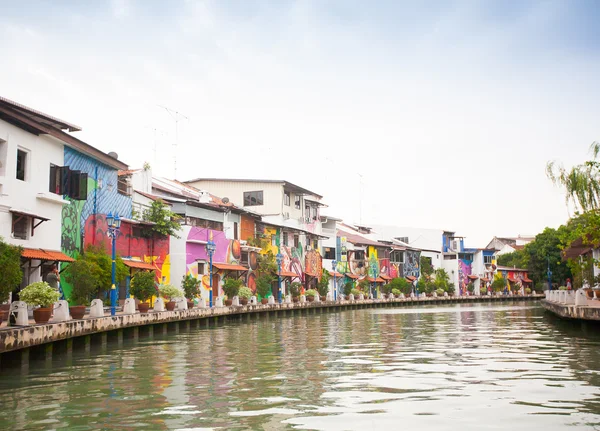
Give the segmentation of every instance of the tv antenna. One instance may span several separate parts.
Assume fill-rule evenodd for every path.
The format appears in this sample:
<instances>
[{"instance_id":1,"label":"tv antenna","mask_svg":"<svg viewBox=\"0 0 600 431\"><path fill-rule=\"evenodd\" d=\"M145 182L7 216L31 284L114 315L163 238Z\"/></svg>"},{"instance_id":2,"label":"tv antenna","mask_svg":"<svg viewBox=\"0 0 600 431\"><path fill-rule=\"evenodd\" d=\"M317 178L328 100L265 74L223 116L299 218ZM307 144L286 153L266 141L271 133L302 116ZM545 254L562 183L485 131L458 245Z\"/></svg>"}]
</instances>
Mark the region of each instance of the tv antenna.
<instances>
[{"instance_id":1,"label":"tv antenna","mask_svg":"<svg viewBox=\"0 0 600 431\"><path fill-rule=\"evenodd\" d=\"M178 124L181 119L185 119L189 121L189 117L177 111L161 105L157 105L166 110L171 116L175 121L175 141L173 145L173 149L174 155L173 154L174 172L174 178L176 181L177 175L177 158L178 136Z\"/></svg>"},{"instance_id":2,"label":"tv antenna","mask_svg":"<svg viewBox=\"0 0 600 431\"><path fill-rule=\"evenodd\" d=\"M147 126L145 127L153 131L154 142L153 145L153 163L155 167L157 164L157 149L158 143L157 134L161 136L169 135L168 134L168 132L159 129L155 127Z\"/></svg>"}]
</instances>

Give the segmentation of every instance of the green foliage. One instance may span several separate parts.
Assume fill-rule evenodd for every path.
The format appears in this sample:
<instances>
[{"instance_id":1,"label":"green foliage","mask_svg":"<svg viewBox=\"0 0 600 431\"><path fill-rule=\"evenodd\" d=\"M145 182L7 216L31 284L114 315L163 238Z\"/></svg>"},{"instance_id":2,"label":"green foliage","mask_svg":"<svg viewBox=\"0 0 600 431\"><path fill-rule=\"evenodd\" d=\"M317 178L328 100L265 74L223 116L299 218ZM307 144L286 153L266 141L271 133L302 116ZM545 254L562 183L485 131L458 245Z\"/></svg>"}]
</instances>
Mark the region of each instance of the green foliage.
<instances>
[{"instance_id":1,"label":"green foliage","mask_svg":"<svg viewBox=\"0 0 600 431\"><path fill-rule=\"evenodd\" d=\"M290 295L291 293L292 297L299 297L301 292L302 284L298 282L292 282L289 287Z\"/></svg>"},{"instance_id":2,"label":"green foliage","mask_svg":"<svg viewBox=\"0 0 600 431\"><path fill-rule=\"evenodd\" d=\"M183 278L181 283L181 287L187 299L190 300L200 295L200 290L201 280L197 278L190 274L186 274Z\"/></svg>"},{"instance_id":3,"label":"green foliage","mask_svg":"<svg viewBox=\"0 0 600 431\"><path fill-rule=\"evenodd\" d=\"M365 292L357 289L352 289L350 293L354 296L355 299L358 299L361 294L365 295Z\"/></svg>"},{"instance_id":4,"label":"green foliage","mask_svg":"<svg viewBox=\"0 0 600 431\"><path fill-rule=\"evenodd\" d=\"M527 256L524 249L522 250L517 250L511 253L508 253L498 256L498 265L510 267L521 268L527 268L528 262Z\"/></svg>"},{"instance_id":5,"label":"green foliage","mask_svg":"<svg viewBox=\"0 0 600 431\"><path fill-rule=\"evenodd\" d=\"M367 279L363 279L358 282L358 289L364 292L369 291L370 289L370 284L368 280Z\"/></svg>"},{"instance_id":6,"label":"green foliage","mask_svg":"<svg viewBox=\"0 0 600 431\"><path fill-rule=\"evenodd\" d=\"M233 299L233 297L237 296L239 292L240 288L243 284L243 281L239 279L229 277L224 280L223 287L224 292L228 299Z\"/></svg>"},{"instance_id":7,"label":"green foliage","mask_svg":"<svg viewBox=\"0 0 600 431\"><path fill-rule=\"evenodd\" d=\"M258 294L261 298L266 298L272 295L271 285L273 278L267 274L261 274L256 279L256 290Z\"/></svg>"},{"instance_id":8,"label":"green foliage","mask_svg":"<svg viewBox=\"0 0 600 431\"><path fill-rule=\"evenodd\" d=\"M422 256L420 258L420 269L421 275L427 276L431 276L434 272L433 266L432 266L430 257Z\"/></svg>"},{"instance_id":9,"label":"green foliage","mask_svg":"<svg viewBox=\"0 0 600 431\"><path fill-rule=\"evenodd\" d=\"M314 297L318 295L318 293L317 291L313 289L310 289L305 292L305 296L310 297Z\"/></svg>"},{"instance_id":10,"label":"green foliage","mask_svg":"<svg viewBox=\"0 0 600 431\"><path fill-rule=\"evenodd\" d=\"M255 247L263 249L267 249L269 246L269 241L263 238L255 237L249 237L246 241L248 246L253 247Z\"/></svg>"},{"instance_id":11,"label":"green foliage","mask_svg":"<svg viewBox=\"0 0 600 431\"><path fill-rule=\"evenodd\" d=\"M567 290L567 287L565 286L559 286L558 290L565 291Z\"/></svg>"},{"instance_id":12,"label":"green foliage","mask_svg":"<svg viewBox=\"0 0 600 431\"><path fill-rule=\"evenodd\" d=\"M498 273L497 272L491 284L491 287L494 292L499 292L503 291L506 286L506 281L502 276L502 274Z\"/></svg>"},{"instance_id":13,"label":"green foliage","mask_svg":"<svg viewBox=\"0 0 600 431\"><path fill-rule=\"evenodd\" d=\"M345 295L349 295L354 288L354 283L351 281L347 281L344 285L344 286L343 290Z\"/></svg>"},{"instance_id":14,"label":"green foliage","mask_svg":"<svg viewBox=\"0 0 600 431\"><path fill-rule=\"evenodd\" d=\"M161 297L170 300L177 297L182 297L185 295L184 294L181 290L176 287L172 285L165 284L161 284L158 289Z\"/></svg>"},{"instance_id":15,"label":"green foliage","mask_svg":"<svg viewBox=\"0 0 600 431\"><path fill-rule=\"evenodd\" d=\"M276 262L276 257L270 249L267 253L263 254L259 254L257 258L258 263L258 267L257 272L261 275L265 275L271 277L278 272L278 266Z\"/></svg>"},{"instance_id":16,"label":"green foliage","mask_svg":"<svg viewBox=\"0 0 600 431\"><path fill-rule=\"evenodd\" d=\"M22 249L21 247L11 245L5 242L1 236L0 238L0 303L7 301L10 293L15 287L19 286L23 277L23 274L20 266Z\"/></svg>"},{"instance_id":17,"label":"green foliage","mask_svg":"<svg viewBox=\"0 0 600 431\"><path fill-rule=\"evenodd\" d=\"M395 288L391 290L391 293L395 296L397 297L398 296L402 293L399 289Z\"/></svg>"},{"instance_id":18,"label":"green foliage","mask_svg":"<svg viewBox=\"0 0 600 431\"><path fill-rule=\"evenodd\" d=\"M579 208L584 211L596 210L600 209L600 162L597 160L600 153L600 143L594 142L590 147L590 152L593 159L575 166L569 170L561 166L557 166L554 161L547 164L547 174L554 184L563 188L566 193L566 204L573 202L575 208Z\"/></svg>"},{"instance_id":19,"label":"green foliage","mask_svg":"<svg viewBox=\"0 0 600 431\"><path fill-rule=\"evenodd\" d=\"M445 291L443 289L439 288L436 290L436 294L439 296L443 296Z\"/></svg>"},{"instance_id":20,"label":"green foliage","mask_svg":"<svg viewBox=\"0 0 600 431\"><path fill-rule=\"evenodd\" d=\"M467 285L467 290L469 293L473 293L475 289L475 286L473 282L469 282Z\"/></svg>"},{"instance_id":21,"label":"green foliage","mask_svg":"<svg viewBox=\"0 0 600 431\"><path fill-rule=\"evenodd\" d=\"M253 293L251 289L245 286L241 286L238 293L238 297L241 299L250 299L253 295Z\"/></svg>"},{"instance_id":22,"label":"green foliage","mask_svg":"<svg viewBox=\"0 0 600 431\"><path fill-rule=\"evenodd\" d=\"M525 289L525 293L529 295L530 293L531 295L531 290L532 292L531 288L527 287Z\"/></svg>"},{"instance_id":23,"label":"green foliage","mask_svg":"<svg viewBox=\"0 0 600 431\"><path fill-rule=\"evenodd\" d=\"M329 290L329 282L331 277L329 273L329 272L324 269L323 270L321 278L321 279L317 284L317 291L319 292L320 296L325 296L328 294Z\"/></svg>"},{"instance_id":24,"label":"green foliage","mask_svg":"<svg viewBox=\"0 0 600 431\"><path fill-rule=\"evenodd\" d=\"M30 284L19 292L20 299L31 306L39 306L45 308L52 306L55 302L59 300L60 296L59 292L51 287L48 283L40 281Z\"/></svg>"},{"instance_id":25,"label":"green foliage","mask_svg":"<svg viewBox=\"0 0 600 431\"><path fill-rule=\"evenodd\" d=\"M100 269L96 263L90 260L85 258L85 255L81 255L66 268L64 279L73 286L70 300L72 304L81 305L88 305L97 294L99 287L98 276Z\"/></svg>"},{"instance_id":26,"label":"green foliage","mask_svg":"<svg viewBox=\"0 0 600 431\"><path fill-rule=\"evenodd\" d=\"M154 271L140 271L134 275L131 281L130 292L134 297L138 299L142 302L148 301L152 296L156 295L155 280L156 275Z\"/></svg>"},{"instance_id":27,"label":"green foliage","mask_svg":"<svg viewBox=\"0 0 600 431\"><path fill-rule=\"evenodd\" d=\"M390 286L393 292L394 289L398 290L406 295L409 295L412 289L412 285L409 281L404 278L395 278L390 281L391 282L387 285Z\"/></svg>"},{"instance_id":28,"label":"green foliage","mask_svg":"<svg viewBox=\"0 0 600 431\"><path fill-rule=\"evenodd\" d=\"M380 289L381 289L382 292L387 295L391 293L392 291L393 286L389 283L385 283L387 284L383 284Z\"/></svg>"},{"instance_id":29,"label":"green foliage","mask_svg":"<svg viewBox=\"0 0 600 431\"><path fill-rule=\"evenodd\" d=\"M111 257L104 249L99 246L94 246L90 245L86 249L81 258L89 262L94 265L94 273L91 275L97 284L99 291L109 290L112 285L112 261ZM128 276L129 272L128 268L123 262L120 256L117 255L116 260L116 284L118 284Z\"/></svg>"},{"instance_id":30,"label":"green foliage","mask_svg":"<svg viewBox=\"0 0 600 431\"><path fill-rule=\"evenodd\" d=\"M143 220L154 223L149 229L151 232L166 236L172 236L176 238L181 238L176 234L181 230L181 226L179 222L180 216L171 211L168 205L162 199L153 200L151 207L144 210L143 215Z\"/></svg>"}]
</instances>

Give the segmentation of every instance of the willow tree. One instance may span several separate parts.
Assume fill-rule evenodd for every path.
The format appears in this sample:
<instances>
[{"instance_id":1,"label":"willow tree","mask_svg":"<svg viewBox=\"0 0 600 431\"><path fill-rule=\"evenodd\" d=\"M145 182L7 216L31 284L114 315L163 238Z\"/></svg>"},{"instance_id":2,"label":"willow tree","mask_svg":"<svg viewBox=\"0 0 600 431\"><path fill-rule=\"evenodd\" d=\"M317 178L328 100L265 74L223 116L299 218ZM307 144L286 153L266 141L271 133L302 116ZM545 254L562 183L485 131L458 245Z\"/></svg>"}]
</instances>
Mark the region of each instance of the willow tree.
<instances>
[{"instance_id":1,"label":"willow tree","mask_svg":"<svg viewBox=\"0 0 600 431\"><path fill-rule=\"evenodd\" d=\"M600 210L600 161L598 157L600 153L600 143L594 142L590 147L590 152L593 159L568 169L553 162L548 162L546 169L547 174L554 184L563 187L566 193L566 200L567 206L571 201L574 205L576 210L580 210L584 212L595 210Z\"/></svg>"}]
</instances>

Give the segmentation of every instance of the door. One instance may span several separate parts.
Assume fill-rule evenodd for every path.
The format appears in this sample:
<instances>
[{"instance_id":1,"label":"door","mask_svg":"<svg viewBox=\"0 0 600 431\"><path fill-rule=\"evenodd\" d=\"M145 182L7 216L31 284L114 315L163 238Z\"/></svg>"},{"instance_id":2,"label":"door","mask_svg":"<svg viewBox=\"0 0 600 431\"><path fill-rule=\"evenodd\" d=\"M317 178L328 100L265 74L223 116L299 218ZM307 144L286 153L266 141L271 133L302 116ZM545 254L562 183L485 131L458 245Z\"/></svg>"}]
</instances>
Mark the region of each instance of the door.
<instances>
[{"instance_id":1,"label":"door","mask_svg":"<svg viewBox=\"0 0 600 431\"><path fill-rule=\"evenodd\" d=\"M213 300L217 298L219 295L219 282L220 278L218 274L213 274L212 279L212 284Z\"/></svg>"}]
</instances>

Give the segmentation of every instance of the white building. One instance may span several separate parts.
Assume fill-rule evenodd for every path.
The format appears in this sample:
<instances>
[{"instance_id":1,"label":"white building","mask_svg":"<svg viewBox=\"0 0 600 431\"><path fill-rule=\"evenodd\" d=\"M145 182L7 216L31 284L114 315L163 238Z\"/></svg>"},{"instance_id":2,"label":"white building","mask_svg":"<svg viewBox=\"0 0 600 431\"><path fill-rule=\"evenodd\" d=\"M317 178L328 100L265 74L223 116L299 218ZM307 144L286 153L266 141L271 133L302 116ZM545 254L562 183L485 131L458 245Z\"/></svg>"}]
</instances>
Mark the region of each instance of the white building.
<instances>
[{"instance_id":1,"label":"white building","mask_svg":"<svg viewBox=\"0 0 600 431\"><path fill-rule=\"evenodd\" d=\"M514 252L518 250L522 250L525 245L533 241L536 238L533 236L523 236L519 235L516 237L494 237L486 247L486 249L492 249L496 250L496 254L497 256Z\"/></svg>"}]
</instances>

